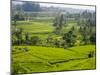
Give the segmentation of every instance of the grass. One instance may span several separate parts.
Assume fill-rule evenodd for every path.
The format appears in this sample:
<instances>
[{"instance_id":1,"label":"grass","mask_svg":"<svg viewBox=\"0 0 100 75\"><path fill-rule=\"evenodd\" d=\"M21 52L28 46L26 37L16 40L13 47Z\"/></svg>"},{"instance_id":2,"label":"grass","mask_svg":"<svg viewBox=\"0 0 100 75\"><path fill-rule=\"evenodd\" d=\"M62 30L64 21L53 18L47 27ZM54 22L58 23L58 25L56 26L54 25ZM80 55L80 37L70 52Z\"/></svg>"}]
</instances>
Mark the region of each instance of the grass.
<instances>
[{"instance_id":1,"label":"grass","mask_svg":"<svg viewBox=\"0 0 100 75\"><path fill-rule=\"evenodd\" d=\"M53 28L52 23L45 22L39 23L41 22L24 22L26 21L22 22L24 21L19 21L17 27L18 28L23 28L23 32L35 33L46 32L52 32L53 30Z\"/></svg>"},{"instance_id":2,"label":"grass","mask_svg":"<svg viewBox=\"0 0 100 75\"><path fill-rule=\"evenodd\" d=\"M94 57L89 58L87 57L89 52L91 51L95 51L95 46L93 45L86 45L88 46L84 46L72 47L67 49L59 48L44 47L38 46L28 46L26 47L30 50L28 52L24 52L23 49L26 46L13 46L12 59L13 60L12 64L14 69L19 68L17 73L27 73L42 72L58 71L62 71L66 70L66 71L70 70L74 70L89 69L95 69L95 54ZM21 66L19 67L15 67L16 65ZM18 49L20 48L21 50Z\"/></svg>"},{"instance_id":3,"label":"grass","mask_svg":"<svg viewBox=\"0 0 100 75\"><path fill-rule=\"evenodd\" d=\"M23 73L27 73L44 72L61 71L78 70L91 69L95 69L96 66L94 65L96 64L95 61L95 53L94 56L90 58L88 58L88 55L90 51L94 51L95 52L95 45L87 45L85 46L79 46L71 47L66 49L62 48L45 47L39 46L12 46L12 67L15 73L16 72L18 74ZM56 38L60 39L59 38L63 36L59 35L56 35L52 33L54 31L54 27L53 27L51 22L42 21L38 22L40 21L19 21L18 20L16 28L17 27L18 28L23 28L23 34L27 32L29 33L31 37L34 36L39 36L40 38L45 40L48 36L50 36L54 38L54 39ZM64 33L69 31L73 26L77 26L75 27L78 28L77 23L73 22L71 22L67 24L66 25L62 30L61 32L64 34ZM28 50L29 51L24 51L24 48L27 48ZM14 29L14 26L12 26L12 29ZM77 32L76 30L75 32ZM79 35L80 37L80 34Z\"/></svg>"}]
</instances>

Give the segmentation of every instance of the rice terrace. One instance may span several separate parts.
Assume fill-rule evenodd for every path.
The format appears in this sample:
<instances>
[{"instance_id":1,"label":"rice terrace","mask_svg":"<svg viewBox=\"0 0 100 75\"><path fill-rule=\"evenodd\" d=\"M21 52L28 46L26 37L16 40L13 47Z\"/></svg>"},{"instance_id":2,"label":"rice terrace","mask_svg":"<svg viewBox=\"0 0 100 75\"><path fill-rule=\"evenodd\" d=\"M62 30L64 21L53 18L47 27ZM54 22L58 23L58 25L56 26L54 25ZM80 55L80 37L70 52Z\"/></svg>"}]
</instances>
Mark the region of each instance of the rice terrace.
<instances>
[{"instance_id":1,"label":"rice terrace","mask_svg":"<svg viewBox=\"0 0 100 75\"><path fill-rule=\"evenodd\" d=\"M91 70L96 68L96 17L95 19L96 15L95 6L87 6L60 4L49 3L33 2L25 1L27 2L19 1L12 1L12 5L11 26L11 31L12 51L12 63L11 65L12 75L19 74L37 73L44 72L51 72L64 71L83 70Z\"/></svg>"}]
</instances>

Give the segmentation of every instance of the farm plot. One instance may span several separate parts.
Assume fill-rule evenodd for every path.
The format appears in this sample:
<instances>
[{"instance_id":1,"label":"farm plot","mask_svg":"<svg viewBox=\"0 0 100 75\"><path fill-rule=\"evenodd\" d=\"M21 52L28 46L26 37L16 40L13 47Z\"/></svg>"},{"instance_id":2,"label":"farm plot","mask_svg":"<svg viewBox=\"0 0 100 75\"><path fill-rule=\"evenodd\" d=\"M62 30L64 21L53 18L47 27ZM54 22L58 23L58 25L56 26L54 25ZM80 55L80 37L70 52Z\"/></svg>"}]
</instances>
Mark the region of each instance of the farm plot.
<instances>
[{"instance_id":1,"label":"farm plot","mask_svg":"<svg viewBox=\"0 0 100 75\"><path fill-rule=\"evenodd\" d=\"M88 69L95 69L95 52L93 57L89 58L88 55L90 51L95 51L95 46L93 45L86 45L88 46L84 46L72 47L67 49L59 48L44 47L38 46L27 46L28 51L24 51L24 47L26 46L13 46L12 51L13 51L12 54L12 65L14 69L17 73L28 73L43 72L59 71L69 70L73 70Z\"/></svg>"}]
</instances>

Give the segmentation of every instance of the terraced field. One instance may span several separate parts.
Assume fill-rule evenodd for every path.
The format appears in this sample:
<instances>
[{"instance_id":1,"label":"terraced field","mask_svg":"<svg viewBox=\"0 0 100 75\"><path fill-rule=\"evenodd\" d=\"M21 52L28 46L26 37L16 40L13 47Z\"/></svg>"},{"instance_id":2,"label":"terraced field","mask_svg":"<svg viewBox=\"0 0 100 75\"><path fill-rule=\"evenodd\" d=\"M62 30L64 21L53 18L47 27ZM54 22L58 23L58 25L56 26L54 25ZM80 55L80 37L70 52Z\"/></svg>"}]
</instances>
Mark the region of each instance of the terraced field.
<instances>
[{"instance_id":1,"label":"terraced field","mask_svg":"<svg viewBox=\"0 0 100 75\"><path fill-rule=\"evenodd\" d=\"M28 73L43 72L59 71L63 71L67 70L65 71L74 70L89 69L95 69L95 53L94 53L93 57L88 57L89 52L93 51L95 52L95 46L93 45L85 45L87 46L82 46L72 47L67 49L59 48L46 47L36 46L13 46L12 55L12 65L14 69L15 72L20 73ZM25 49L26 47L28 51L23 50Z\"/></svg>"},{"instance_id":2,"label":"terraced field","mask_svg":"<svg viewBox=\"0 0 100 75\"><path fill-rule=\"evenodd\" d=\"M18 21L16 27L14 26L12 26L12 31L13 33L13 30L17 30L14 28L22 28L23 30L23 34L28 33L30 34L30 38L32 36L37 36L43 39L49 37L47 36L52 35L54 37L59 37L59 35L57 35L53 34L54 28L55 30L54 26L51 25L53 25L52 22L47 22L49 21L45 22L47 21L43 22L45 21L40 22L34 21ZM71 28L72 27L78 25L74 22L66 24L66 27L63 28L61 32L63 35L66 31L67 33Z\"/></svg>"},{"instance_id":3,"label":"terraced field","mask_svg":"<svg viewBox=\"0 0 100 75\"><path fill-rule=\"evenodd\" d=\"M47 32L45 33L52 32L53 31L53 27L51 23L41 22L43 23L35 22L31 22L23 21L19 21L17 27L18 28L22 28L23 30L23 32L36 33L44 33ZM11 28L14 29L14 28L15 27Z\"/></svg>"},{"instance_id":4,"label":"terraced field","mask_svg":"<svg viewBox=\"0 0 100 75\"><path fill-rule=\"evenodd\" d=\"M71 5L71 6L64 5L64 7L63 8L62 4L58 6L58 4L47 3L31 2L24 1L20 2L14 1L12 3L11 26L11 33L12 61L11 67L12 75L21 74L27 74L45 72L53 72L64 71L83 70L92 70L96 68L96 22L95 18L96 18L95 6L91 11L89 8L86 8L86 10L80 9Z\"/></svg>"}]
</instances>

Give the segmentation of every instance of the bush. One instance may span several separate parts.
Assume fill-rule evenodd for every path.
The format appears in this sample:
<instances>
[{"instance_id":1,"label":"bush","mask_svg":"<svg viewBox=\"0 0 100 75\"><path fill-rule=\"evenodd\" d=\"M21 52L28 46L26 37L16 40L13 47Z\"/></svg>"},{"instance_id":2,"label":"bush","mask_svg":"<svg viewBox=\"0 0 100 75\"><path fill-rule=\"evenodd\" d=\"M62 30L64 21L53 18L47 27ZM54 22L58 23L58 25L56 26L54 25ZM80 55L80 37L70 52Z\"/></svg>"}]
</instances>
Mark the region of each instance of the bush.
<instances>
[{"instance_id":1,"label":"bush","mask_svg":"<svg viewBox=\"0 0 100 75\"><path fill-rule=\"evenodd\" d=\"M31 37L31 44L34 45L39 45L40 43L40 38L38 36L35 36Z\"/></svg>"}]
</instances>

